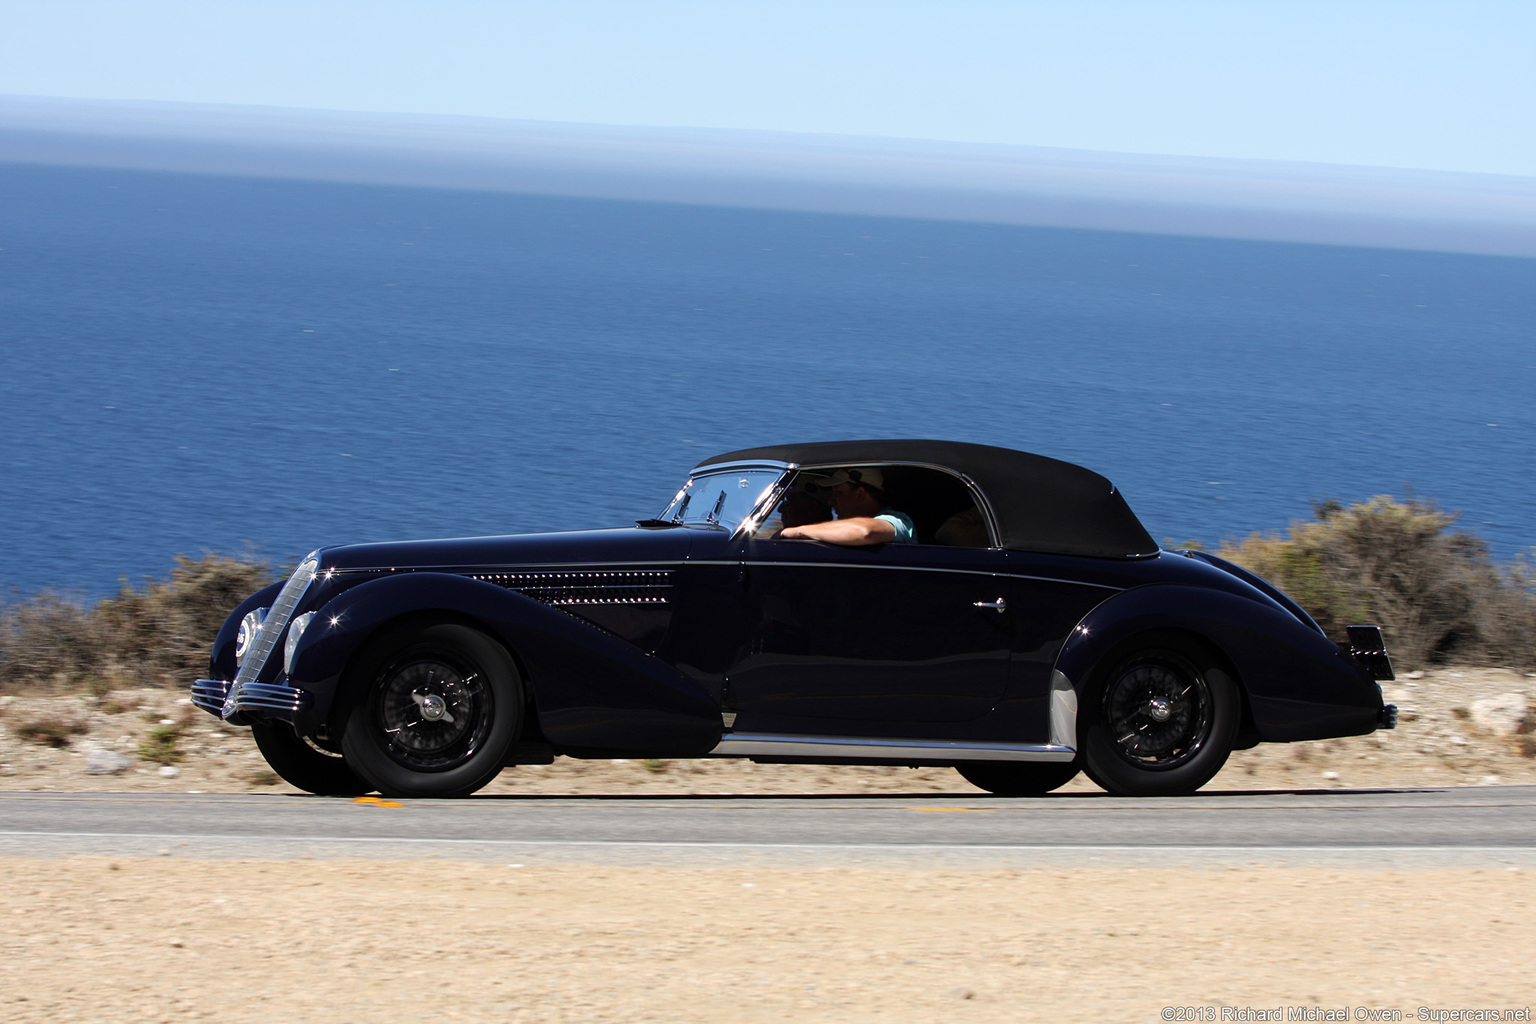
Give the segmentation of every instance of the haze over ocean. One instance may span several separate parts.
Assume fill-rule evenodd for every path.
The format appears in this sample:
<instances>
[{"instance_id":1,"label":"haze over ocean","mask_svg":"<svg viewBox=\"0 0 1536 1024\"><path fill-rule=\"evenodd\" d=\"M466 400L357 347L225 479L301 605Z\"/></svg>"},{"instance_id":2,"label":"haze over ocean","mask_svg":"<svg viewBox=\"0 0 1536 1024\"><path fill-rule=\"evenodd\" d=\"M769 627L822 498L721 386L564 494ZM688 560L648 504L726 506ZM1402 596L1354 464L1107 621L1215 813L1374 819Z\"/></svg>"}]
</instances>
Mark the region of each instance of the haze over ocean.
<instances>
[{"instance_id":1,"label":"haze over ocean","mask_svg":"<svg viewBox=\"0 0 1536 1024\"><path fill-rule=\"evenodd\" d=\"M190 174L0 163L0 586L104 594L122 577L164 573L174 553L251 550L281 563L325 543L621 525L655 513L701 457L740 446L810 439L931 436L1005 445L1081 462L1115 480L1156 538L1206 540L1283 528L1316 500L1413 491L1456 511L1505 558L1535 543L1536 260L1524 258Z\"/></svg>"}]
</instances>

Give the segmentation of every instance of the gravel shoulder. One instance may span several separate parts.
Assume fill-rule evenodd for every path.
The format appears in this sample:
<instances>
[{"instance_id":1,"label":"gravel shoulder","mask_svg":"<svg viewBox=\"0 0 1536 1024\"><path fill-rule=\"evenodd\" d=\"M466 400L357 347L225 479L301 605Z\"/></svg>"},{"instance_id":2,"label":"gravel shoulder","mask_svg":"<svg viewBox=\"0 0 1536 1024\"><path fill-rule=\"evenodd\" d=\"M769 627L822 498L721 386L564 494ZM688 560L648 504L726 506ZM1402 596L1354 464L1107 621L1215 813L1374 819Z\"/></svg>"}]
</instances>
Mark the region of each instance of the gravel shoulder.
<instances>
[{"instance_id":1,"label":"gravel shoulder","mask_svg":"<svg viewBox=\"0 0 1536 1024\"><path fill-rule=\"evenodd\" d=\"M1295 744L1268 744L1237 753L1207 789L1228 790L1413 787L1536 782L1536 734L1532 734L1536 677L1503 669L1463 667L1416 673L1388 685L1388 698L1402 709L1399 728L1362 737ZM159 689L115 691L106 695L0 695L0 789L28 791L295 792L266 768L246 729L229 727L191 706L183 692ZM608 794L779 794L973 792L951 769L758 765L736 760L651 761L641 760L583 761L559 757L553 765L520 767L503 772L485 793L590 796ZM1066 789L1093 792L1094 784L1079 776Z\"/></svg>"}]
</instances>

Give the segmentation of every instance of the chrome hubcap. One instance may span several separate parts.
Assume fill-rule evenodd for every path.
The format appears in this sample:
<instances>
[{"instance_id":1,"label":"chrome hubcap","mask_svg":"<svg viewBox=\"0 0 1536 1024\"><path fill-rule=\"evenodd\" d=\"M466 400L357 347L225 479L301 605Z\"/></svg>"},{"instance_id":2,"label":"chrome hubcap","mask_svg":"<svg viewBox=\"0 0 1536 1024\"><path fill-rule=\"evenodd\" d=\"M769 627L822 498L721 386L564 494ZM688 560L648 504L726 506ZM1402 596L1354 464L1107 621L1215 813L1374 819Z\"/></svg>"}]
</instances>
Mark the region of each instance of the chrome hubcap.
<instances>
[{"instance_id":1,"label":"chrome hubcap","mask_svg":"<svg viewBox=\"0 0 1536 1024\"><path fill-rule=\"evenodd\" d=\"M401 660L383 673L375 697L374 713L389 757L414 771L447 771L467 761L479 750L489 732L493 719L492 695L478 671L454 650L441 648L419 648L408 652Z\"/></svg>"},{"instance_id":2,"label":"chrome hubcap","mask_svg":"<svg viewBox=\"0 0 1536 1024\"><path fill-rule=\"evenodd\" d=\"M454 719L442 697L434 693L423 694L419 692L412 692L412 699L418 706L422 719L429 722L446 721L452 723Z\"/></svg>"},{"instance_id":3,"label":"chrome hubcap","mask_svg":"<svg viewBox=\"0 0 1536 1024\"><path fill-rule=\"evenodd\" d=\"M1107 685L1102 708L1118 756L1144 770L1163 771L1179 767L1193 759L1203 747L1212 730L1212 705L1209 689L1199 669L1179 654L1169 651L1149 651L1125 663Z\"/></svg>"}]
</instances>

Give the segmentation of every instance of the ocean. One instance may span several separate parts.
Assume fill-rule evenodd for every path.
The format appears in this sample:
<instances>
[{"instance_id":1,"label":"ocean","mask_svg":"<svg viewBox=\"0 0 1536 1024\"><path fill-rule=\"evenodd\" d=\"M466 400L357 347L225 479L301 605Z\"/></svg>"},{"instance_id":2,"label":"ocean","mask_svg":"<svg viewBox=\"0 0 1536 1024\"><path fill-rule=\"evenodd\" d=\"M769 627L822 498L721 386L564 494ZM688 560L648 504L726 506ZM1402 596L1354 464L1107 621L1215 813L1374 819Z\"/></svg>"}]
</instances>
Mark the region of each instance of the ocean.
<instances>
[{"instance_id":1,"label":"ocean","mask_svg":"<svg viewBox=\"0 0 1536 1024\"><path fill-rule=\"evenodd\" d=\"M1176 543L1282 530L1318 501L1411 493L1455 512L1504 559L1536 543L1536 259L392 187L0 164L0 587L15 597L50 588L90 600L203 551L253 554L281 565L325 543L615 526L657 513L698 460L720 451L773 442L869 437L935 437L1003 445L1079 462L1115 480L1154 537Z\"/></svg>"}]
</instances>

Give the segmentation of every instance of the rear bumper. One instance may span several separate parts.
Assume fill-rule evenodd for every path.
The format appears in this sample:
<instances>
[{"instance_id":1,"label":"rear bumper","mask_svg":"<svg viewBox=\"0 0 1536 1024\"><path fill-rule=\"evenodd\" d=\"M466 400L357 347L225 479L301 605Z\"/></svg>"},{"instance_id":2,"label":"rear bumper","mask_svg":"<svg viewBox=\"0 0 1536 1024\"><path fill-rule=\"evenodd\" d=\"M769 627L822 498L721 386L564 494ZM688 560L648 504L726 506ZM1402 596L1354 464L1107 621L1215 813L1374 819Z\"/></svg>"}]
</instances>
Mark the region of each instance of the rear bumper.
<instances>
[{"instance_id":1,"label":"rear bumper","mask_svg":"<svg viewBox=\"0 0 1536 1024\"><path fill-rule=\"evenodd\" d=\"M284 685L248 683L231 693L231 682L217 680L199 679L191 686L191 700L194 705L218 717L238 723L243 718L274 718L292 722L296 716L313 705L313 696L305 690Z\"/></svg>"}]
</instances>

